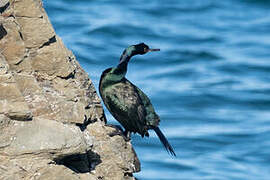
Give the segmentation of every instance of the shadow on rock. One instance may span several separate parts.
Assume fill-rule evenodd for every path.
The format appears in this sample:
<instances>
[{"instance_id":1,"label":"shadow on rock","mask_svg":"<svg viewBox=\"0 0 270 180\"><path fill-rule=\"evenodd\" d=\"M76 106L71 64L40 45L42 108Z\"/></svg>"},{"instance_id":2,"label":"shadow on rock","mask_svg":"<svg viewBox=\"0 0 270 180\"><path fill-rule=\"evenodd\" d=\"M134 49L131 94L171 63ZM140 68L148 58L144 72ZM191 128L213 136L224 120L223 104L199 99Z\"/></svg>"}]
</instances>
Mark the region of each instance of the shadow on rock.
<instances>
[{"instance_id":1,"label":"shadow on rock","mask_svg":"<svg viewBox=\"0 0 270 180\"><path fill-rule=\"evenodd\" d=\"M78 173L87 173L95 169L96 166L102 162L99 155L97 153L90 151L87 152L83 154L74 154L62 157L56 158L53 160L59 165L63 165L75 172Z\"/></svg>"}]
</instances>

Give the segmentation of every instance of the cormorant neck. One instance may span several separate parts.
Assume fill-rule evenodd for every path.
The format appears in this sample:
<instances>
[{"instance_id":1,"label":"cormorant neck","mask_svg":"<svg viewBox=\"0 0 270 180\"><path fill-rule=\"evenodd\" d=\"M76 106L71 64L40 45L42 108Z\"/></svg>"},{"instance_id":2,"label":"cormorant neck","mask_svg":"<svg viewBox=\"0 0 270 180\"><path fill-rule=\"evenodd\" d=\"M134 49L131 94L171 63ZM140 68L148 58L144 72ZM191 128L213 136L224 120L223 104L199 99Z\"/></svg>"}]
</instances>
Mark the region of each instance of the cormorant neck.
<instances>
[{"instance_id":1,"label":"cormorant neck","mask_svg":"<svg viewBox=\"0 0 270 180\"><path fill-rule=\"evenodd\" d=\"M121 55L119 63L117 67L116 68L116 69L115 73L119 74L123 74L125 77L126 71L127 73L127 68L129 60L130 60L133 55L133 53L132 53L134 49L133 46L130 47L124 50L123 54Z\"/></svg>"},{"instance_id":2,"label":"cormorant neck","mask_svg":"<svg viewBox=\"0 0 270 180\"><path fill-rule=\"evenodd\" d=\"M115 69L114 72L114 74L119 75L119 78L121 75L122 78L120 79L124 78L127 72L128 61L125 61L119 64L118 65Z\"/></svg>"}]
</instances>

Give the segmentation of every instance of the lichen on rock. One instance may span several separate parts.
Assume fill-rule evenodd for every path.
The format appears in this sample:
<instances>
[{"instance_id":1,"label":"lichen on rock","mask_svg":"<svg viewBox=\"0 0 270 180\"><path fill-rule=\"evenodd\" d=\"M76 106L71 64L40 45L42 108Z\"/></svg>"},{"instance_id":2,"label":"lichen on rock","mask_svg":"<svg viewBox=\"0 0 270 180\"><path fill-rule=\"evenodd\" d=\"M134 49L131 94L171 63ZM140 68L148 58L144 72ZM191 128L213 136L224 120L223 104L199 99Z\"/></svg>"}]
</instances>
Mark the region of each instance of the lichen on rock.
<instances>
[{"instance_id":1,"label":"lichen on rock","mask_svg":"<svg viewBox=\"0 0 270 180\"><path fill-rule=\"evenodd\" d=\"M106 121L100 100L92 83L87 74L81 67L72 53L64 45L60 38L56 35L40 0L5 0L0 2L0 122L0 179L56 179L134 179L132 173L140 171L140 163L130 143L125 141L121 136L110 136L111 132L117 129L105 125Z\"/></svg>"}]
</instances>

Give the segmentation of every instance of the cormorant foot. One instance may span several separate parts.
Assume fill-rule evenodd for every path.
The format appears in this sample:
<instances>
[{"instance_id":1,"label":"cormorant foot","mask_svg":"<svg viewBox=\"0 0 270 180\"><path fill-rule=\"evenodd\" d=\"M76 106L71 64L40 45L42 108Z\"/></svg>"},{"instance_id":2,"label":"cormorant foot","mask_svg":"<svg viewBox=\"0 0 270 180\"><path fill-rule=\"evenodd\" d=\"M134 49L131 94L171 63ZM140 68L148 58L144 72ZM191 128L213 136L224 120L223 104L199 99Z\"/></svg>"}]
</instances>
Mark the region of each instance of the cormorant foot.
<instances>
[{"instance_id":1,"label":"cormorant foot","mask_svg":"<svg viewBox=\"0 0 270 180\"><path fill-rule=\"evenodd\" d=\"M111 137L118 135L123 136L123 133L118 129L116 129L112 132L111 132L107 134Z\"/></svg>"},{"instance_id":2,"label":"cormorant foot","mask_svg":"<svg viewBox=\"0 0 270 180\"><path fill-rule=\"evenodd\" d=\"M116 136L117 135L122 136L126 142L130 141L130 134L129 132L129 137L127 137L127 135L126 131L124 132L122 128L120 127L122 126L116 125L106 124L105 126L111 127L115 129L114 131L108 134L110 137Z\"/></svg>"},{"instance_id":3,"label":"cormorant foot","mask_svg":"<svg viewBox=\"0 0 270 180\"><path fill-rule=\"evenodd\" d=\"M110 127L114 129L115 130L107 134L111 137L118 135L122 135L121 136L123 135L123 131L121 127L119 126L114 125L110 124L105 124L105 126Z\"/></svg>"},{"instance_id":4,"label":"cormorant foot","mask_svg":"<svg viewBox=\"0 0 270 180\"><path fill-rule=\"evenodd\" d=\"M124 138L126 141L130 141L131 139L131 132L126 130L124 133Z\"/></svg>"},{"instance_id":5,"label":"cormorant foot","mask_svg":"<svg viewBox=\"0 0 270 180\"><path fill-rule=\"evenodd\" d=\"M113 128L118 130L122 132L123 134L124 132L124 131L120 125L106 124L105 125L105 126Z\"/></svg>"}]
</instances>

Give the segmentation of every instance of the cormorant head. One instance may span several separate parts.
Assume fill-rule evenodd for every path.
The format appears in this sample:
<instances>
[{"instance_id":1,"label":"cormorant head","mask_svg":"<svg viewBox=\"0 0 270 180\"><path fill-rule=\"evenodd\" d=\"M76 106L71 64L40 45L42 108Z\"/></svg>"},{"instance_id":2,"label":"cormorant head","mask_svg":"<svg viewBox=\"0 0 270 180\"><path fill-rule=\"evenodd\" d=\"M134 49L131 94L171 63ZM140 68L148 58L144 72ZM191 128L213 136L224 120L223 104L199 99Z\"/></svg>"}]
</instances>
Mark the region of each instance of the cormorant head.
<instances>
[{"instance_id":1,"label":"cormorant head","mask_svg":"<svg viewBox=\"0 0 270 180\"><path fill-rule=\"evenodd\" d=\"M138 54L142 55L147 53L150 52L156 51L160 51L160 49L150 49L149 46L143 43L141 43L128 47L131 48L132 48L132 55L136 55Z\"/></svg>"},{"instance_id":2,"label":"cormorant head","mask_svg":"<svg viewBox=\"0 0 270 180\"><path fill-rule=\"evenodd\" d=\"M160 49L150 49L149 46L143 43L139 43L139 44L128 46L130 47L126 48L120 58L119 65L120 65L125 62L126 63L128 63L130 59L132 56L140 54L141 55L145 54L149 52L158 51L160 51Z\"/></svg>"}]
</instances>

